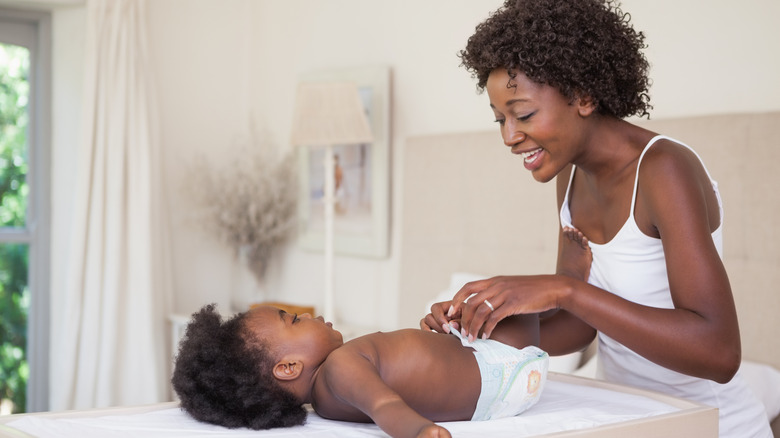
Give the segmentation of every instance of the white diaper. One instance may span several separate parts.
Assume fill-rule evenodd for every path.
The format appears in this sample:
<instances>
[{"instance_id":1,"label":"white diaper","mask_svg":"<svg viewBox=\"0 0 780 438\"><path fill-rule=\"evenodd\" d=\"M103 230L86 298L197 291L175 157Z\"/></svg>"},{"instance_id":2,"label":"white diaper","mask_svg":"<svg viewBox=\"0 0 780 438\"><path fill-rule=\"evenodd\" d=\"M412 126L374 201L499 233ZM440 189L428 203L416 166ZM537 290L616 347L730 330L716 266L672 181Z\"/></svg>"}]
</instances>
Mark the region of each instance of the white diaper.
<instances>
[{"instance_id":1,"label":"white diaper","mask_svg":"<svg viewBox=\"0 0 780 438\"><path fill-rule=\"evenodd\" d=\"M538 402L547 378L549 357L547 353L535 346L530 346L520 349L489 339L477 339L470 343L456 328L449 332L460 338L462 345L473 349L481 373L482 387L472 421L488 420L518 415Z\"/></svg>"}]
</instances>

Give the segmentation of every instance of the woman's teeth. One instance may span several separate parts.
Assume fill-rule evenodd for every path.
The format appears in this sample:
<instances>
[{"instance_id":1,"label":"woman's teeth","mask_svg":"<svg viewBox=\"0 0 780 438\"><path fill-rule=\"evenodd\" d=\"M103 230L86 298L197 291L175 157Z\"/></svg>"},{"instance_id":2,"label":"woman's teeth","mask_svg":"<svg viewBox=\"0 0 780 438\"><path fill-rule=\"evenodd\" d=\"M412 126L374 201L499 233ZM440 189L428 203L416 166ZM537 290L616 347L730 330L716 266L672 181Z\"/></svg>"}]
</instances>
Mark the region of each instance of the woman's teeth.
<instances>
[{"instance_id":1,"label":"woman's teeth","mask_svg":"<svg viewBox=\"0 0 780 438\"><path fill-rule=\"evenodd\" d=\"M536 154L542 150L542 148L538 148L538 149L532 151L521 153L520 155L524 160L525 162L529 162L533 161Z\"/></svg>"}]
</instances>

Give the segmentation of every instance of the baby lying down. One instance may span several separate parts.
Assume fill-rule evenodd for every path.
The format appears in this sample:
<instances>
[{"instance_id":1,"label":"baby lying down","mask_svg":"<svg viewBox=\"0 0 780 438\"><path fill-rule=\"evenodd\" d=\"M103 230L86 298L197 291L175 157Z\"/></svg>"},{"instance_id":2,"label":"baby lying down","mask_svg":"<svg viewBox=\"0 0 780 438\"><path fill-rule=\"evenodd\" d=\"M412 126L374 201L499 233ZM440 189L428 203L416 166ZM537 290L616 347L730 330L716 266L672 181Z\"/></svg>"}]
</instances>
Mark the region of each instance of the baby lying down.
<instances>
[{"instance_id":1,"label":"baby lying down","mask_svg":"<svg viewBox=\"0 0 780 438\"><path fill-rule=\"evenodd\" d=\"M450 433L433 422L485 420L517 415L537 403L546 380L548 355L535 346L539 343L538 319L533 314L504 319L493 332L492 339L467 342L456 329L449 334L410 329L369 334L344 343L342 335L320 317L290 314L274 307L260 306L223 321L213 304L194 314L179 347L172 382L184 410L197 420L232 428L243 427L258 429L293 426L304 423L306 416L304 405L310 403L317 414L328 419L358 422L374 422L391 437L449 437Z\"/></svg>"}]
</instances>

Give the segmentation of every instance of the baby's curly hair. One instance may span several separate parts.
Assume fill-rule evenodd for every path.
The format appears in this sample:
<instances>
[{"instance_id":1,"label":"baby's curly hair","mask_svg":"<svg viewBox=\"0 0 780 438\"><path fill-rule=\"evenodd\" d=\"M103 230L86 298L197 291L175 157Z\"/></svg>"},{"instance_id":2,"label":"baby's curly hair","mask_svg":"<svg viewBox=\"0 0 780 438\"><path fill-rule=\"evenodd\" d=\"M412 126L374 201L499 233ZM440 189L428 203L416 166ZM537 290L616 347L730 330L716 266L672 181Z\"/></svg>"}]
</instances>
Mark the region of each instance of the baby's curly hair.
<instances>
[{"instance_id":1,"label":"baby's curly hair","mask_svg":"<svg viewBox=\"0 0 780 438\"><path fill-rule=\"evenodd\" d=\"M648 76L649 64L641 50L645 48L643 33L635 31L630 24L630 15L623 12L615 0L506 0L504 5L478 26L468 41L466 48L458 53L463 65L478 81L478 92L484 91L489 74L493 69L506 68L512 77L518 70L535 82L555 87L569 99L584 95L592 97L599 113L623 118L635 115L648 117L650 108L648 90L650 83Z\"/></svg>"},{"instance_id":2,"label":"baby's curly hair","mask_svg":"<svg viewBox=\"0 0 780 438\"><path fill-rule=\"evenodd\" d=\"M246 327L247 313L241 313L223 322L213 303L195 313L179 346L172 378L173 387L181 401L181 407L197 420L232 428L245 427L257 430L298 425L305 423L306 413L301 401L278 385L272 375L273 361L268 352L265 344L254 336Z\"/></svg>"}]
</instances>

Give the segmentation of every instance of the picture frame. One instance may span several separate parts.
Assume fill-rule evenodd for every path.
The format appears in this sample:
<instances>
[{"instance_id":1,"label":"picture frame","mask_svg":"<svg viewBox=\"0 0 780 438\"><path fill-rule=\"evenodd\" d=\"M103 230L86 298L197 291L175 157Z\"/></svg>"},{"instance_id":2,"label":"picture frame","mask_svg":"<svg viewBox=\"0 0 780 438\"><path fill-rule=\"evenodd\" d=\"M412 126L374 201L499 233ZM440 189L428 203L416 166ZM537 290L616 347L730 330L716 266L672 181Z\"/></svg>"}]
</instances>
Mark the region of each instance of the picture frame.
<instances>
[{"instance_id":1,"label":"picture frame","mask_svg":"<svg viewBox=\"0 0 780 438\"><path fill-rule=\"evenodd\" d=\"M337 162L336 202L334 218L334 250L335 254L380 258L387 257L389 241L389 210L390 82L390 68L382 66L369 66L306 73L300 76L300 82L355 82L365 108L373 139L371 143L348 145L338 145L334 147ZM324 245L324 147L308 146L299 148L300 193L298 210L299 220L298 244L302 249L314 251L323 251Z\"/></svg>"}]
</instances>

